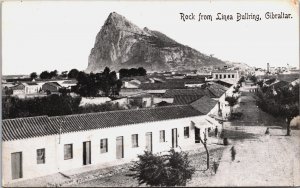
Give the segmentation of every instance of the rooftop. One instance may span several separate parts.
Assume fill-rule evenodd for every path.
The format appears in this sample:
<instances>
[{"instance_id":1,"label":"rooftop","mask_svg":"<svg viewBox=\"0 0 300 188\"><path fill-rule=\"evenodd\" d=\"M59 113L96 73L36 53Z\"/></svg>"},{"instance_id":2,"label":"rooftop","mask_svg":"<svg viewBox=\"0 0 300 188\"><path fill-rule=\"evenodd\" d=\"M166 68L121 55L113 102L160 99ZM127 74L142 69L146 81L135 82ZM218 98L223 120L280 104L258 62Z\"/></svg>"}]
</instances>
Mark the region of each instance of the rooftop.
<instances>
[{"instance_id":1,"label":"rooftop","mask_svg":"<svg viewBox=\"0 0 300 188\"><path fill-rule=\"evenodd\" d=\"M176 106L170 106L151 108L146 108L135 110L125 110L105 112L81 114L62 116L53 117L41 116L37 117L21 118L2 120L2 140L6 141L30 138L58 134L61 125L61 132L66 133L82 131L128 125L133 124L143 123L190 117L202 115L204 114L189 105L178 105Z\"/></svg>"},{"instance_id":2,"label":"rooftop","mask_svg":"<svg viewBox=\"0 0 300 188\"><path fill-rule=\"evenodd\" d=\"M191 106L192 106L199 111L205 114L209 113L214 107L214 106L219 102L206 96L203 96L203 97L197 100L192 103L191 102Z\"/></svg>"},{"instance_id":3,"label":"rooftop","mask_svg":"<svg viewBox=\"0 0 300 188\"><path fill-rule=\"evenodd\" d=\"M216 70L212 71L212 73L237 73L237 71L235 70Z\"/></svg>"}]
</instances>

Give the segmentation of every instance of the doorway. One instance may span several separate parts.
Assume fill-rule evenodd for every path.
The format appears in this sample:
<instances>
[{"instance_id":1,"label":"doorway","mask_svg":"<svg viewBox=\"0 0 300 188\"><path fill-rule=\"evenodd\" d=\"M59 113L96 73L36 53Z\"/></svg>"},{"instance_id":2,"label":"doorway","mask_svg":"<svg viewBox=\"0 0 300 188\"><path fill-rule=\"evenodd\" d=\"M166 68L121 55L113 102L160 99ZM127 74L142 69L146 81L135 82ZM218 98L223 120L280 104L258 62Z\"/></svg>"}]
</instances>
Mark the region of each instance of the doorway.
<instances>
[{"instance_id":1,"label":"doorway","mask_svg":"<svg viewBox=\"0 0 300 188\"><path fill-rule=\"evenodd\" d=\"M173 128L175 129L172 129L172 148L176 148L178 146L178 142L177 137L178 139L177 132L177 128Z\"/></svg>"},{"instance_id":2,"label":"doorway","mask_svg":"<svg viewBox=\"0 0 300 188\"><path fill-rule=\"evenodd\" d=\"M11 154L11 158L12 174L12 179L17 179L22 178L22 152L15 152L17 153L13 153Z\"/></svg>"},{"instance_id":3,"label":"doorway","mask_svg":"<svg viewBox=\"0 0 300 188\"><path fill-rule=\"evenodd\" d=\"M123 136L120 136L116 138L116 158L119 159L124 158L124 151L123 140Z\"/></svg>"},{"instance_id":4,"label":"doorway","mask_svg":"<svg viewBox=\"0 0 300 188\"><path fill-rule=\"evenodd\" d=\"M89 141L85 142L83 142L83 165L86 165L91 164L91 142Z\"/></svg>"},{"instance_id":5,"label":"doorway","mask_svg":"<svg viewBox=\"0 0 300 188\"><path fill-rule=\"evenodd\" d=\"M148 132L147 134L146 132L146 151L151 152L152 152L152 132Z\"/></svg>"},{"instance_id":6,"label":"doorway","mask_svg":"<svg viewBox=\"0 0 300 188\"><path fill-rule=\"evenodd\" d=\"M196 127L195 128L195 143L200 143L200 129Z\"/></svg>"}]
</instances>

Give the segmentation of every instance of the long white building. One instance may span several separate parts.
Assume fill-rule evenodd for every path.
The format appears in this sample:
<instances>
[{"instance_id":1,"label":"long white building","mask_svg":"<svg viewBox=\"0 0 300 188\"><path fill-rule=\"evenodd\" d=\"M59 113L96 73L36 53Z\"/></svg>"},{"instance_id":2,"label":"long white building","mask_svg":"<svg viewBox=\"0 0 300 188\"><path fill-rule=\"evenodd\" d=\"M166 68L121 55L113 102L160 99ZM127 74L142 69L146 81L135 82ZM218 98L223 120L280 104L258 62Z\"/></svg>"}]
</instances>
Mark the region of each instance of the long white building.
<instances>
[{"instance_id":1,"label":"long white building","mask_svg":"<svg viewBox=\"0 0 300 188\"><path fill-rule=\"evenodd\" d=\"M142 153L146 150L156 153L178 147L185 149L191 146L203 147L199 142L199 137L210 128L211 131L217 125L219 130L221 129L220 125L213 122L213 119L189 105L179 105L177 106L171 106L155 108L148 108L136 110L127 110L97 113L82 114L54 117L43 116L24 118L10 119L2 121L2 164L3 184L5 185L26 179L38 177L80 168L84 168L85 165L98 165L125 160L136 159L137 155Z\"/></svg>"}]
</instances>

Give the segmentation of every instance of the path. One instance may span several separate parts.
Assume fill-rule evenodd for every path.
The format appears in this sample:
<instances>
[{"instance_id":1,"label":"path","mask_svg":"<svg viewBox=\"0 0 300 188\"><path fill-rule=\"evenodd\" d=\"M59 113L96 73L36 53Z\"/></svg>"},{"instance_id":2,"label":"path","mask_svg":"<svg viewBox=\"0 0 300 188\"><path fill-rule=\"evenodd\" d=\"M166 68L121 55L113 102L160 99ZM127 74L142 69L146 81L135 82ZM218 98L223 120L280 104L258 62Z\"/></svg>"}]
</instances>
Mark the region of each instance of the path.
<instances>
[{"instance_id":1,"label":"path","mask_svg":"<svg viewBox=\"0 0 300 188\"><path fill-rule=\"evenodd\" d=\"M275 118L261 111L256 107L254 98L252 93L248 93L249 88L245 87L243 92L245 93L241 98L242 103L240 107L244 113L243 122L234 122L226 126L229 131L235 134L229 135L232 145L225 150L222 157L217 174L210 179L207 186L293 186L300 185L300 154L299 150L300 146L300 130L292 130L292 136L290 137L285 136L286 130L279 126L283 122L278 122ZM230 149L233 144L237 152L236 159L231 161ZM270 126L270 135L264 135L267 126Z\"/></svg>"}]
</instances>

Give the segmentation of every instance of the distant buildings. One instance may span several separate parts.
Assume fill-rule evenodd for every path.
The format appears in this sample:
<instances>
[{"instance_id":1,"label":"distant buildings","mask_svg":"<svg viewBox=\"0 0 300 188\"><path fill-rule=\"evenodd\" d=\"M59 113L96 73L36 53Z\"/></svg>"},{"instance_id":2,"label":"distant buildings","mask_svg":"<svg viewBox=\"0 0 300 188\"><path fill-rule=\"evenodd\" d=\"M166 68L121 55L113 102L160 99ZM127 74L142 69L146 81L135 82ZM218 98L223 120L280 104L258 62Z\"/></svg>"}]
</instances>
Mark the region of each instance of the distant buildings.
<instances>
[{"instance_id":1,"label":"distant buildings","mask_svg":"<svg viewBox=\"0 0 300 188\"><path fill-rule=\"evenodd\" d=\"M232 80L234 81L239 80L239 73L238 71L230 70L231 71L225 70L220 70L218 71L213 71L212 74L212 79L219 80Z\"/></svg>"}]
</instances>

